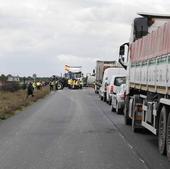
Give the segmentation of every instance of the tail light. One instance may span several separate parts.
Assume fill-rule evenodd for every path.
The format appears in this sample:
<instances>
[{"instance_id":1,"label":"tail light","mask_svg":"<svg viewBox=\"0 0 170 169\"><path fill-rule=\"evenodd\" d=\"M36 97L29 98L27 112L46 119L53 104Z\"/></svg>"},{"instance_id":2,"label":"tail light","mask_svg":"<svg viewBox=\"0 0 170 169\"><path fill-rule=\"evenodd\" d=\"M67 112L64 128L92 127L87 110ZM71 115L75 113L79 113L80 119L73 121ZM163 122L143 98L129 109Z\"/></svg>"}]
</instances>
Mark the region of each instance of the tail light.
<instances>
[{"instance_id":1,"label":"tail light","mask_svg":"<svg viewBox=\"0 0 170 169\"><path fill-rule=\"evenodd\" d=\"M113 94L114 88L113 84L112 86L111 84L110 93Z\"/></svg>"},{"instance_id":2,"label":"tail light","mask_svg":"<svg viewBox=\"0 0 170 169\"><path fill-rule=\"evenodd\" d=\"M125 99L125 93L122 93L119 95L122 100Z\"/></svg>"}]
</instances>

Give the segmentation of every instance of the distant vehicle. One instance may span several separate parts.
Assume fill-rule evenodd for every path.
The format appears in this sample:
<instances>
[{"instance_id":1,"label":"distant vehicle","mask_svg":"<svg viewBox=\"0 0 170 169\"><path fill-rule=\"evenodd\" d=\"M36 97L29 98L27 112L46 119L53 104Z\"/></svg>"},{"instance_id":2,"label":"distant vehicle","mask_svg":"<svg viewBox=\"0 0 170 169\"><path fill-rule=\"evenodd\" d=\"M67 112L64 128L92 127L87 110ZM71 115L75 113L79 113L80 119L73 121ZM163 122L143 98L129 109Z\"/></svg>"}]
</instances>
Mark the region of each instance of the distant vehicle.
<instances>
[{"instance_id":1,"label":"distant vehicle","mask_svg":"<svg viewBox=\"0 0 170 169\"><path fill-rule=\"evenodd\" d=\"M123 111L125 104L125 98L126 86L125 82L126 84L126 78L124 77L119 77L115 80L118 81L120 80L121 81L120 83L118 82L120 84L117 84L116 89L116 90L117 91L113 92L111 105L111 109L112 111L116 111L117 114L123 113ZM118 85L121 84L120 86Z\"/></svg>"},{"instance_id":2,"label":"distant vehicle","mask_svg":"<svg viewBox=\"0 0 170 169\"><path fill-rule=\"evenodd\" d=\"M120 46L119 55L120 55L119 60L120 64L128 71L127 86L124 113L125 124L132 124L132 132L137 132L141 128L146 128L154 134L158 136L158 146L160 154L166 154L170 161L170 16L140 13L140 17L134 19L132 26L132 32L129 43L125 43ZM126 55L124 55L126 50L126 44L128 48Z\"/></svg>"},{"instance_id":3,"label":"distant vehicle","mask_svg":"<svg viewBox=\"0 0 170 169\"><path fill-rule=\"evenodd\" d=\"M94 87L96 77L94 76L96 75L88 75L87 78L87 86L90 87Z\"/></svg>"},{"instance_id":4,"label":"distant vehicle","mask_svg":"<svg viewBox=\"0 0 170 169\"><path fill-rule=\"evenodd\" d=\"M81 66L69 66L65 65L65 71L66 69L67 73L65 73L65 76L68 80L68 88L73 89L82 89L83 85L83 81L82 79L83 79L82 75Z\"/></svg>"},{"instance_id":5,"label":"distant vehicle","mask_svg":"<svg viewBox=\"0 0 170 169\"><path fill-rule=\"evenodd\" d=\"M95 88L95 93L99 93L99 90L102 84L103 77L105 69L109 68L113 67L111 68L117 67L121 67L121 66L118 62L114 61L102 61L98 60L97 62L96 60L96 74L95 78L96 77L95 81L95 85L94 90Z\"/></svg>"},{"instance_id":6,"label":"distant vehicle","mask_svg":"<svg viewBox=\"0 0 170 169\"><path fill-rule=\"evenodd\" d=\"M59 90L61 90L68 85L67 84L66 78L57 76L55 75L54 74L51 78L53 82L57 83L57 89Z\"/></svg>"},{"instance_id":7,"label":"distant vehicle","mask_svg":"<svg viewBox=\"0 0 170 169\"><path fill-rule=\"evenodd\" d=\"M99 90L99 98L100 96L101 100L106 101L107 97L107 86L109 85L112 78L112 76L117 74L117 75L127 72L122 68L117 67L115 68L107 68L104 72L103 78L101 86Z\"/></svg>"}]
</instances>

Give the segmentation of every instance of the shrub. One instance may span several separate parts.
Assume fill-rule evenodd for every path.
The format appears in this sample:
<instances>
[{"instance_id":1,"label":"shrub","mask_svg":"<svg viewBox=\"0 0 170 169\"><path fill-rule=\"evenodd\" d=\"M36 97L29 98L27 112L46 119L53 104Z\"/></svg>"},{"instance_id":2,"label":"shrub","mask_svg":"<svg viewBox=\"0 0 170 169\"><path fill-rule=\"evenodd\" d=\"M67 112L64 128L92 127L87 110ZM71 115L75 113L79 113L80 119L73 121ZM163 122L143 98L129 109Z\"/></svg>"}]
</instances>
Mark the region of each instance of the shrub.
<instances>
[{"instance_id":1,"label":"shrub","mask_svg":"<svg viewBox=\"0 0 170 169\"><path fill-rule=\"evenodd\" d=\"M14 92L20 89L21 89L21 87L18 82L7 82L1 86L1 90L6 91Z\"/></svg>"}]
</instances>

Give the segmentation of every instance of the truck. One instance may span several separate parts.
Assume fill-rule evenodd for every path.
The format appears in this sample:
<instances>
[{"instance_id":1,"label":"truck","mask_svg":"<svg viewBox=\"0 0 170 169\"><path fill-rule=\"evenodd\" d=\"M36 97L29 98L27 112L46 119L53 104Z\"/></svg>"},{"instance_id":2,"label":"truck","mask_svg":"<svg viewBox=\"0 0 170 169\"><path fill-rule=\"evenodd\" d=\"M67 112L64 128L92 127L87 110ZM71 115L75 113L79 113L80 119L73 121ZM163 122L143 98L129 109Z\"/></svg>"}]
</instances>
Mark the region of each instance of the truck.
<instances>
[{"instance_id":1,"label":"truck","mask_svg":"<svg viewBox=\"0 0 170 169\"><path fill-rule=\"evenodd\" d=\"M132 29L130 38L129 42L125 43L120 46L119 53L119 61L122 66L126 69L128 73L127 78L127 88L125 96L124 121L126 125L131 124L133 132L139 132L142 127L148 130L158 137L158 149L161 154L166 154L170 161L170 16L142 13L138 13L139 17L135 18L132 24Z\"/></svg>"},{"instance_id":2,"label":"truck","mask_svg":"<svg viewBox=\"0 0 170 169\"><path fill-rule=\"evenodd\" d=\"M121 66L118 62L114 61L105 61L97 60L96 63L96 74L95 85L94 87L95 93L99 93L99 90L102 85L103 76L105 69L113 67L121 67Z\"/></svg>"},{"instance_id":3,"label":"truck","mask_svg":"<svg viewBox=\"0 0 170 169\"><path fill-rule=\"evenodd\" d=\"M89 74L86 74L87 81L86 86L91 87L93 87L94 89L95 79L96 79L95 74L87 73Z\"/></svg>"},{"instance_id":4,"label":"truck","mask_svg":"<svg viewBox=\"0 0 170 169\"><path fill-rule=\"evenodd\" d=\"M82 78L83 78L81 68L83 67L79 66L71 66L65 65L65 72L66 70L65 77L67 78L68 82L68 88L73 89L82 89L83 84L81 83L83 83Z\"/></svg>"}]
</instances>

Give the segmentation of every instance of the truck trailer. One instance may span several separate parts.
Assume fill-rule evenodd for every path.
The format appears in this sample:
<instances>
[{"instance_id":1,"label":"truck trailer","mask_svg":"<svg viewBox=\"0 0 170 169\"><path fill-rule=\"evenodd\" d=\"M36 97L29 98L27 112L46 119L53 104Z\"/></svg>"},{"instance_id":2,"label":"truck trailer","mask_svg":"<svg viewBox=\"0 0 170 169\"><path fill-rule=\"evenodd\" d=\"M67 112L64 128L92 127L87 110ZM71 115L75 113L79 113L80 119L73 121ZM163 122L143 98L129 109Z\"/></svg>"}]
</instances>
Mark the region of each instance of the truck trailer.
<instances>
[{"instance_id":1,"label":"truck trailer","mask_svg":"<svg viewBox=\"0 0 170 169\"><path fill-rule=\"evenodd\" d=\"M97 60L96 63L96 74L95 85L94 90L95 88L95 93L99 93L99 90L102 85L102 82L105 69L109 68L113 67L111 68L117 67L121 67L121 66L118 62L114 61L105 61Z\"/></svg>"},{"instance_id":2,"label":"truck trailer","mask_svg":"<svg viewBox=\"0 0 170 169\"><path fill-rule=\"evenodd\" d=\"M119 55L119 61L125 69L127 69L128 74L127 79L127 87L124 112L125 125L131 124L133 132L138 132L142 128L146 128L154 134L158 136L158 144L159 150L161 154L166 154L170 161L170 16L141 13L140 12L140 17L134 19L132 26L132 30L129 42L124 44L120 46ZM128 52L126 54L125 49L128 48Z\"/></svg>"}]
</instances>

